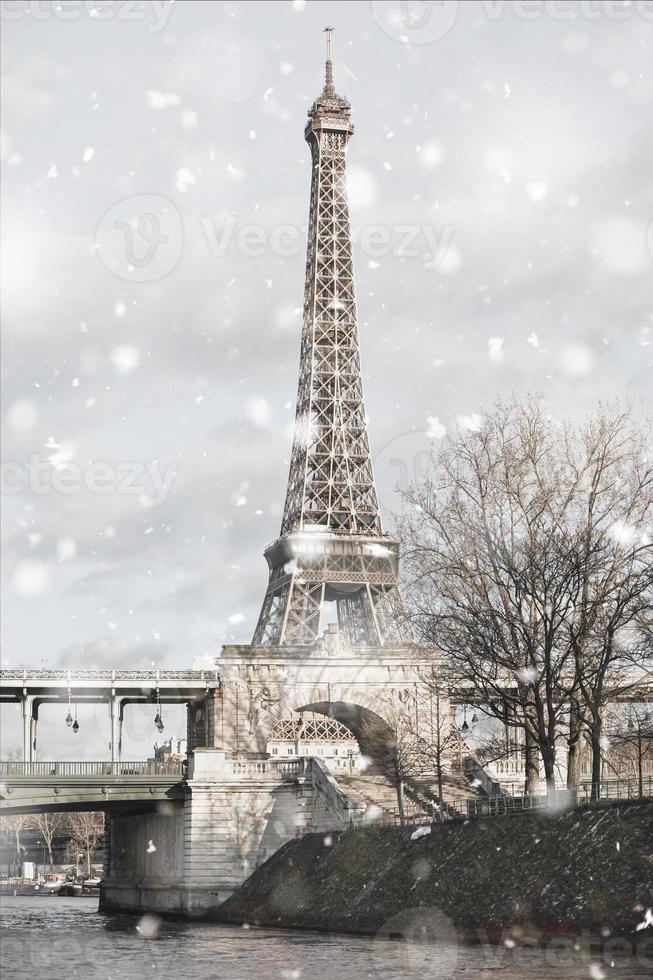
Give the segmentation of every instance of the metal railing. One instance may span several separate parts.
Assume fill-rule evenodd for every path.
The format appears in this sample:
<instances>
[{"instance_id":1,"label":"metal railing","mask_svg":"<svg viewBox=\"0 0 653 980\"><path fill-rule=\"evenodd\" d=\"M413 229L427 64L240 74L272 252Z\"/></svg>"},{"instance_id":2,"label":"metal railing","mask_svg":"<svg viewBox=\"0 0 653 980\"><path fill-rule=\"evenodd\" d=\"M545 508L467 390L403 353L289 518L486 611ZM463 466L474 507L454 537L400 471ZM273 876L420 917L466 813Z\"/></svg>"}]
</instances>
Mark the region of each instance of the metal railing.
<instances>
[{"instance_id":1,"label":"metal railing","mask_svg":"<svg viewBox=\"0 0 653 980\"><path fill-rule=\"evenodd\" d=\"M599 799L606 800L624 800L640 798L653 798L653 775L643 775L641 789L638 777L631 777L623 778L619 777L601 780L599 788ZM592 801L592 780L582 780L578 789L578 802Z\"/></svg>"},{"instance_id":2,"label":"metal railing","mask_svg":"<svg viewBox=\"0 0 653 980\"><path fill-rule=\"evenodd\" d=\"M509 816L529 811L545 809L552 804L547 793L529 796L515 797L502 796L484 797L462 801L435 803L427 810L404 809L403 826L425 825L460 820L460 821L475 820L486 817ZM395 809L389 819L381 820L382 823L398 826L403 825L399 810Z\"/></svg>"},{"instance_id":3,"label":"metal railing","mask_svg":"<svg viewBox=\"0 0 653 980\"><path fill-rule=\"evenodd\" d=\"M5 681L53 680L51 681L138 680L151 681L188 680L202 683L209 680L214 681L219 679L219 673L218 669L208 670L164 670L97 670L45 668L46 669L6 669L0 670L0 682Z\"/></svg>"},{"instance_id":4,"label":"metal railing","mask_svg":"<svg viewBox=\"0 0 653 980\"><path fill-rule=\"evenodd\" d=\"M452 819L473 820L490 817L521 815L526 812L550 809L554 811L566 806L574 806L591 802L592 782L583 782L575 795L573 791L557 790L555 794L544 793L518 796L500 795L488 796L441 804L433 803L433 812L405 812L403 824L410 825L436 823ZM653 798L653 776L645 776L642 780L641 793L638 778L606 780L601 783L601 800L626 801L641 798ZM394 810L390 819L382 822L398 825L402 823L399 811Z\"/></svg>"},{"instance_id":5,"label":"metal railing","mask_svg":"<svg viewBox=\"0 0 653 980\"><path fill-rule=\"evenodd\" d=\"M0 777L24 777L28 778L39 777L45 778L52 777L104 776L115 777L146 776L182 776L185 759L161 761L157 760L112 762L108 761L74 761L32 762L0 761Z\"/></svg>"}]
</instances>

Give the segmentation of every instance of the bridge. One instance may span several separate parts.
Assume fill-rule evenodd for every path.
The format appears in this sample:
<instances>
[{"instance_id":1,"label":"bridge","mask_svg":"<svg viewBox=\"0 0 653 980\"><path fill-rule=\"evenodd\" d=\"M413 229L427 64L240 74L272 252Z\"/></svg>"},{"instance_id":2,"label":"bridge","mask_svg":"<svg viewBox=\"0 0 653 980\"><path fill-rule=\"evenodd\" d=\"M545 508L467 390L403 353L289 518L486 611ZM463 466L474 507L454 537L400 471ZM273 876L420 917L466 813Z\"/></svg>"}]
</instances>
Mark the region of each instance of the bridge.
<instances>
[{"instance_id":1,"label":"bridge","mask_svg":"<svg viewBox=\"0 0 653 980\"><path fill-rule=\"evenodd\" d=\"M0 671L0 702L20 704L22 710L23 730L23 762L35 763L37 729L40 707L48 705L68 706L68 724L74 724L71 710L75 704L107 703L111 723L111 762L119 762L121 755L123 722L125 709L128 704L189 704L202 701L211 691L220 688L220 678L218 670L119 670L8 669Z\"/></svg>"},{"instance_id":2,"label":"bridge","mask_svg":"<svg viewBox=\"0 0 653 980\"><path fill-rule=\"evenodd\" d=\"M7 814L64 811L95 810L119 810L128 807L130 812L155 809L156 805L175 800L183 801L184 793L183 779L185 766L181 760L152 760L143 761L115 762L107 761L43 762L0 762L0 813Z\"/></svg>"}]
</instances>

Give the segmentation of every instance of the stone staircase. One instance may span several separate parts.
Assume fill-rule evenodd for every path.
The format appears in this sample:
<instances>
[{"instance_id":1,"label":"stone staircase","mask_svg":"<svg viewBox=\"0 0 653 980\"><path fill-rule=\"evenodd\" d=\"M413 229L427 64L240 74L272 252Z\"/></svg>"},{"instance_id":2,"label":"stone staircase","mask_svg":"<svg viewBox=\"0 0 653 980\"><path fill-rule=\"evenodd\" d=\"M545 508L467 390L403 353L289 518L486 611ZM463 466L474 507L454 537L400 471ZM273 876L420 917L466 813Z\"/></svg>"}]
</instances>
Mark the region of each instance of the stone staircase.
<instances>
[{"instance_id":1,"label":"stone staircase","mask_svg":"<svg viewBox=\"0 0 653 980\"><path fill-rule=\"evenodd\" d=\"M446 774L443 780L444 804L440 803L437 794L437 780L430 776L413 777L406 786L404 809L406 818L411 822L423 819L431 820L438 812L451 816L465 810L467 800L478 798L479 793L464 776ZM381 822L386 823L398 823L398 806L396 790L393 779L380 771L346 776L338 774L336 778L339 788L361 813L361 823Z\"/></svg>"},{"instance_id":2,"label":"stone staircase","mask_svg":"<svg viewBox=\"0 0 653 980\"><path fill-rule=\"evenodd\" d=\"M337 782L340 789L355 806L360 811L360 823L394 823L398 812L398 804L395 786L391 778L382 773L362 773L354 775L337 775ZM416 807L408 800L406 806L421 812L421 808Z\"/></svg>"},{"instance_id":3,"label":"stone staircase","mask_svg":"<svg viewBox=\"0 0 653 980\"><path fill-rule=\"evenodd\" d=\"M460 805L464 806L469 799L477 799L481 791L481 787L475 787L463 774L445 773L443 777L443 801L454 806ZM437 780L433 775L411 778L412 786L417 793L422 793L428 798L439 801Z\"/></svg>"}]
</instances>

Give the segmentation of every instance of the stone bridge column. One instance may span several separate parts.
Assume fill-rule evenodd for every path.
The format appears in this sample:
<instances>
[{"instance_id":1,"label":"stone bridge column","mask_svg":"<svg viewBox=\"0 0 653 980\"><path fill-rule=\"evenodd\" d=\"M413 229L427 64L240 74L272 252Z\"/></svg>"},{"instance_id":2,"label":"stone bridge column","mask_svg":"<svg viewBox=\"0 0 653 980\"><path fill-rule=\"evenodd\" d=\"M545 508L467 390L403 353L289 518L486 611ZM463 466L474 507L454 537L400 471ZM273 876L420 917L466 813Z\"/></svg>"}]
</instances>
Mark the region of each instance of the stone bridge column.
<instances>
[{"instance_id":1,"label":"stone bridge column","mask_svg":"<svg viewBox=\"0 0 653 980\"><path fill-rule=\"evenodd\" d=\"M113 692L109 703L111 723L111 759L112 763L116 763L120 761L121 753L121 744L122 726L124 711L124 701L120 697L116 697Z\"/></svg>"},{"instance_id":2,"label":"stone bridge column","mask_svg":"<svg viewBox=\"0 0 653 980\"><path fill-rule=\"evenodd\" d=\"M38 713L38 709L35 705L35 699L33 695L24 695L22 701L23 731L23 762L30 763L34 761L34 744L36 733L36 728Z\"/></svg>"}]
</instances>

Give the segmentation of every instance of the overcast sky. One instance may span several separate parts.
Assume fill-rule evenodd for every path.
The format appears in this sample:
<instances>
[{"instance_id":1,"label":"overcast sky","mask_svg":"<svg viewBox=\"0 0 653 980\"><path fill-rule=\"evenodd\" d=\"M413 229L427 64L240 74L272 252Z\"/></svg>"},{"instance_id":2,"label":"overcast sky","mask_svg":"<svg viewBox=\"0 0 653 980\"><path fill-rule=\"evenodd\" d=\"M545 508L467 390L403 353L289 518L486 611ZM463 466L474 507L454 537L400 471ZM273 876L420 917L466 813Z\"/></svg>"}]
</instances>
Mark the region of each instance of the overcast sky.
<instances>
[{"instance_id":1,"label":"overcast sky","mask_svg":"<svg viewBox=\"0 0 653 980\"><path fill-rule=\"evenodd\" d=\"M653 216L651 108L653 101L653 13L643 3L405 4L386 3L42 3L3 4L4 349L3 430L4 666L185 667L228 642L250 642L267 580L262 548L279 533L296 393L310 161L303 133L307 110L322 86L324 23L333 23L336 89L351 99L356 131L348 152L361 344L372 449L386 525L398 504L392 488L418 469L422 452L461 417L481 415L497 396L540 390L554 409L579 417L605 397L651 403ZM59 718L46 714L39 738L58 751L70 737ZM85 741L86 755L101 751L105 721L97 741ZM135 741L151 739L150 720ZM16 711L4 720L13 738Z\"/></svg>"}]
</instances>

